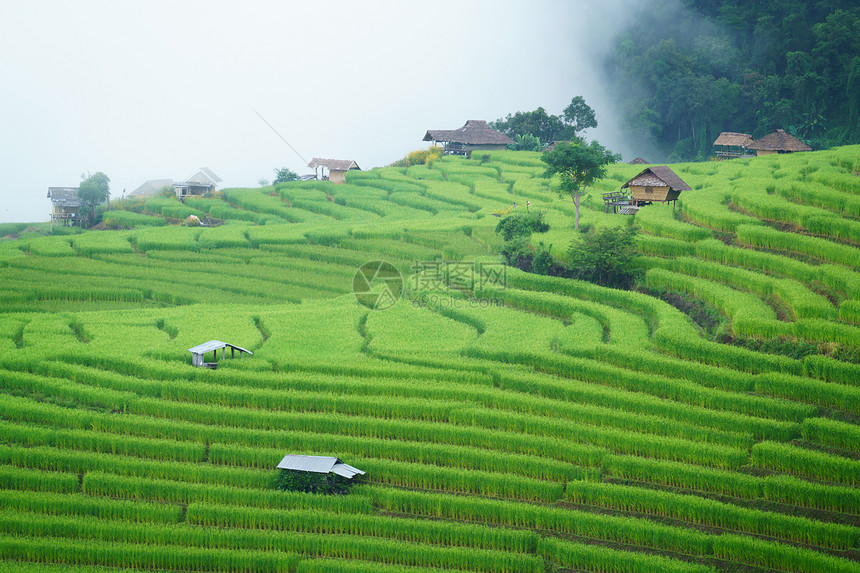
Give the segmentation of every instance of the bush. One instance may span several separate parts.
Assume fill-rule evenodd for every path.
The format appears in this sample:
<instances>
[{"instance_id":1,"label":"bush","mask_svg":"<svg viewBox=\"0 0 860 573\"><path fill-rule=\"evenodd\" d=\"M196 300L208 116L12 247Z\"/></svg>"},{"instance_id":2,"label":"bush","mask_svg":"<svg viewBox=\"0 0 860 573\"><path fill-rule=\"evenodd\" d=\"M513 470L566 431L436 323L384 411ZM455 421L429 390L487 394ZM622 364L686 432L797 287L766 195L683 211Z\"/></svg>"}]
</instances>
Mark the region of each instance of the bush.
<instances>
[{"instance_id":1,"label":"bush","mask_svg":"<svg viewBox=\"0 0 860 573\"><path fill-rule=\"evenodd\" d=\"M340 495L347 494L354 481L335 474L298 471L294 470L281 470L276 479L276 486L279 490L298 492Z\"/></svg>"},{"instance_id":2,"label":"bush","mask_svg":"<svg viewBox=\"0 0 860 573\"><path fill-rule=\"evenodd\" d=\"M550 227L544 220L542 211L533 213L519 214L507 216L500 220L495 229L495 233L501 233L505 241L510 241L517 237L527 237L535 232L542 233L548 231Z\"/></svg>"},{"instance_id":3,"label":"bush","mask_svg":"<svg viewBox=\"0 0 860 573\"><path fill-rule=\"evenodd\" d=\"M569 251L569 266L572 277L578 279L613 288L628 289L632 287L637 271L634 264L635 257L634 246L637 231L631 227L625 228L606 228L584 234L581 242L573 244Z\"/></svg>"},{"instance_id":4,"label":"bush","mask_svg":"<svg viewBox=\"0 0 860 573\"><path fill-rule=\"evenodd\" d=\"M394 167L409 167L415 165L432 165L434 161L440 158L444 152L444 148L440 147L431 147L427 149L414 151L408 154L406 157L391 164Z\"/></svg>"}]
</instances>

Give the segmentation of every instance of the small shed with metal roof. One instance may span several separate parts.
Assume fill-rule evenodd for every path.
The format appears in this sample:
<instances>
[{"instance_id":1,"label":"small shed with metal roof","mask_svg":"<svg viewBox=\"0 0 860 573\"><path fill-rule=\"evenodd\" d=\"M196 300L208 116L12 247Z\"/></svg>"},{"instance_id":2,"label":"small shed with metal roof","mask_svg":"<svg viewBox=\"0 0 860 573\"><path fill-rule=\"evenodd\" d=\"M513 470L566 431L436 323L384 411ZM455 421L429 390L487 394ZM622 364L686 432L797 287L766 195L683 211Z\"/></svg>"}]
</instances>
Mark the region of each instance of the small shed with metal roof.
<instances>
[{"instance_id":1,"label":"small shed with metal roof","mask_svg":"<svg viewBox=\"0 0 860 573\"><path fill-rule=\"evenodd\" d=\"M278 469L325 474L332 473L346 478L351 479L356 475L365 475L364 471L344 463L336 457L324 456L296 455L286 455L277 466Z\"/></svg>"},{"instance_id":2,"label":"small shed with metal roof","mask_svg":"<svg viewBox=\"0 0 860 573\"><path fill-rule=\"evenodd\" d=\"M199 367L217 368L218 350L221 350L221 358L224 359L226 350L229 346L231 350L231 359L238 350L240 359L245 354L252 356L253 352L244 348L228 343L217 340L211 340L204 343L188 349L192 356L192 366ZM205 355L212 351L212 362L206 362Z\"/></svg>"},{"instance_id":3,"label":"small shed with metal roof","mask_svg":"<svg viewBox=\"0 0 860 573\"><path fill-rule=\"evenodd\" d=\"M644 170L624 184L621 189L629 188L631 196L630 204L638 206L654 202L674 202L682 191L688 191L692 189L668 166L652 166Z\"/></svg>"}]
</instances>

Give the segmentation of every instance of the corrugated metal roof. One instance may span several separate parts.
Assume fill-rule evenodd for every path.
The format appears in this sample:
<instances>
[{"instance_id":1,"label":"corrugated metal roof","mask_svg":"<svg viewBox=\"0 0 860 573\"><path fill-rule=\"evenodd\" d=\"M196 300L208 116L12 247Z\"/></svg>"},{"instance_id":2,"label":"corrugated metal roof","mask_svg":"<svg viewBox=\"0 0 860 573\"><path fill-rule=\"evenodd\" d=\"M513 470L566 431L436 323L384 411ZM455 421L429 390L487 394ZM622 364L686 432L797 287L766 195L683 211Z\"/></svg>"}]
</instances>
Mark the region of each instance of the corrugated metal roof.
<instances>
[{"instance_id":1,"label":"corrugated metal roof","mask_svg":"<svg viewBox=\"0 0 860 573\"><path fill-rule=\"evenodd\" d=\"M203 185L211 185L212 187L216 187L218 183L222 181L212 170L206 167L203 167L184 180L184 183L195 183Z\"/></svg>"},{"instance_id":2,"label":"corrugated metal roof","mask_svg":"<svg viewBox=\"0 0 860 573\"><path fill-rule=\"evenodd\" d=\"M211 340L204 343L188 349L188 351L197 354L203 354L226 347L230 347L253 356L253 352L238 346L217 340Z\"/></svg>"},{"instance_id":3,"label":"corrugated metal roof","mask_svg":"<svg viewBox=\"0 0 860 573\"><path fill-rule=\"evenodd\" d=\"M286 455L276 467L280 469L302 471L318 473L333 473L350 479L358 474L364 475L365 472L342 462L338 458L327 456L291 455Z\"/></svg>"},{"instance_id":4,"label":"corrugated metal roof","mask_svg":"<svg viewBox=\"0 0 860 573\"><path fill-rule=\"evenodd\" d=\"M329 473L335 465L340 462L336 457L321 456L293 455L286 455L277 466L280 469L304 471L319 473Z\"/></svg>"},{"instance_id":5,"label":"corrugated metal roof","mask_svg":"<svg viewBox=\"0 0 860 573\"><path fill-rule=\"evenodd\" d=\"M173 187L173 179L156 179L152 180L149 180L145 182L137 188L127 195L141 197L154 195L160 192L165 187Z\"/></svg>"},{"instance_id":6,"label":"corrugated metal roof","mask_svg":"<svg viewBox=\"0 0 860 573\"><path fill-rule=\"evenodd\" d=\"M332 466L331 472L346 478L351 479L357 474L361 475L365 475L365 472L347 464L343 463L339 463Z\"/></svg>"},{"instance_id":7,"label":"corrugated metal roof","mask_svg":"<svg viewBox=\"0 0 860 573\"><path fill-rule=\"evenodd\" d=\"M83 201L77 195L79 187L49 187L47 197L51 199L53 204L71 207L79 207L83 205Z\"/></svg>"}]
</instances>

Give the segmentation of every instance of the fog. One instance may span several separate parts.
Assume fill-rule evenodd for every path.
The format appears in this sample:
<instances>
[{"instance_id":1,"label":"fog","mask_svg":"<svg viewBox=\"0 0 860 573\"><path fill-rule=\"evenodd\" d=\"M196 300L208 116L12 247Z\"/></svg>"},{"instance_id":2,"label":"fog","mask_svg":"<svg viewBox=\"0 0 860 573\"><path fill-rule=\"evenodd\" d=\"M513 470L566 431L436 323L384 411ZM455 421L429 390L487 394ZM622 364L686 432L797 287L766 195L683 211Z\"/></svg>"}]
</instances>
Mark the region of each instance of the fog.
<instances>
[{"instance_id":1,"label":"fog","mask_svg":"<svg viewBox=\"0 0 860 573\"><path fill-rule=\"evenodd\" d=\"M598 114L599 127L585 133L630 160L638 154L621 136L600 65L616 34L635 18L644 0L474 0L419 2L387 1L227 2L37 1L6 3L0 22L0 127L0 172L0 222L32 222L49 220L48 186L77 186L83 173L102 171L111 178L111 194L115 199L150 179L183 179L206 165L223 179L222 187L256 187L261 178L272 180L274 168L286 166L300 174L311 172L300 157L354 159L362 169L386 165L427 144L421 140L427 129L455 129L470 119L496 120L510 113L542 107L558 116L574 95L582 95ZM258 113L299 152L295 154L260 117Z\"/></svg>"}]
</instances>

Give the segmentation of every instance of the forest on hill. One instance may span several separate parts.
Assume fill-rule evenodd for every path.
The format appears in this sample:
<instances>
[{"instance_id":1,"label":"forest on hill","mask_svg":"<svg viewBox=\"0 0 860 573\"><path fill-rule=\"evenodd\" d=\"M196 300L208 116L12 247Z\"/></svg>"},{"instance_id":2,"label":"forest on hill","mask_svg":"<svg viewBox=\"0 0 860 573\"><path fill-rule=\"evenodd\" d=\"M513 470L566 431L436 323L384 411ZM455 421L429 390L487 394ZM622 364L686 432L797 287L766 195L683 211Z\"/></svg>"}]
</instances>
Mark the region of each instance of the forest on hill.
<instances>
[{"instance_id":1,"label":"forest on hill","mask_svg":"<svg viewBox=\"0 0 860 573\"><path fill-rule=\"evenodd\" d=\"M723 131L745 132L759 138L780 127L819 149L860 142L860 7L855 0L683 0L669 3L656 3L621 35L604 63L622 123L629 137L670 161L708 159L714 139Z\"/></svg>"}]
</instances>

